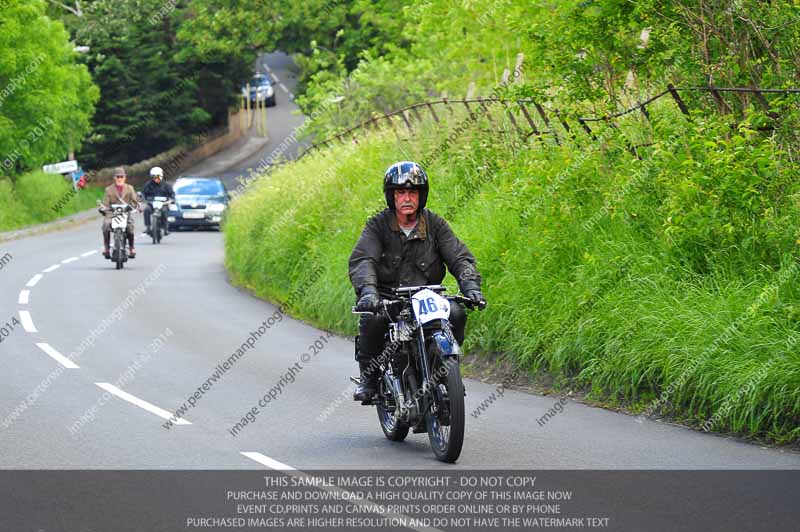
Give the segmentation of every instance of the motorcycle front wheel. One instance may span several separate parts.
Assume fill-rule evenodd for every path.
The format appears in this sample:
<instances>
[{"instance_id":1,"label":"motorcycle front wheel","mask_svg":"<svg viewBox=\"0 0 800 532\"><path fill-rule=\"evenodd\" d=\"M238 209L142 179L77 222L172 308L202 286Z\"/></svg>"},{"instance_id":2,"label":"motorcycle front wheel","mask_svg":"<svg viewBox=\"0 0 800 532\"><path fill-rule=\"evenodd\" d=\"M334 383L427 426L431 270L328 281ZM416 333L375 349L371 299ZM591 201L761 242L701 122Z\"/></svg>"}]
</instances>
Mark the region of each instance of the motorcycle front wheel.
<instances>
[{"instance_id":1,"label":"motorcycle front wheel","mask_svg":"<svg viewBox=\"0 0 800 532\"><path fill-rule=\"evenodd\" d=\"M394 407L390 407L381 402L376 407L381 428L386 438L392 441L399 442L405 440L408 434L410 428L408 424L397 419L395 414L397 409L396 404ZM381 398L387 398L392 397L391 393L385 390L385 384L381 381L380 390Z\"/></svg>"},{"instance_id":2,"label":"motorcycle front wheel","mask_svg":"<svg viewBox=\"0 0 800 532\"><path fill-rule=\"evenodd\" d=\"M160 236L159 217L154 215L151 221L151 232L152 236L153 244L158 244L160 241Z\"/></svg>"},{"instance_id":3,"label":"motorcycle front wheel","mask_svg":"<svg viewBox=\"0 0 800 532\"><path fill-rule=\"evenodd\" d=\"M449 463L453 463L459 458L463 444L465 429L464 385L461 377L459 360L455 358L437 356L432 373L441 400L436 413L432 411L433 407L425 414L430 444L438 460Z\"/></svg>"},{"instance_id":4,"label":"motorcycle front wheel","mask_svg":"<svg viewBox=\"0 0 800 532\"><path fill-rule=\"evenodd\" d=\"M123 234L121 230L117 229L115 232L115 236L114 240L115 244L115 261L117 270L122 269L124 264L124 247Z\"/></svg>"}]
</instances>

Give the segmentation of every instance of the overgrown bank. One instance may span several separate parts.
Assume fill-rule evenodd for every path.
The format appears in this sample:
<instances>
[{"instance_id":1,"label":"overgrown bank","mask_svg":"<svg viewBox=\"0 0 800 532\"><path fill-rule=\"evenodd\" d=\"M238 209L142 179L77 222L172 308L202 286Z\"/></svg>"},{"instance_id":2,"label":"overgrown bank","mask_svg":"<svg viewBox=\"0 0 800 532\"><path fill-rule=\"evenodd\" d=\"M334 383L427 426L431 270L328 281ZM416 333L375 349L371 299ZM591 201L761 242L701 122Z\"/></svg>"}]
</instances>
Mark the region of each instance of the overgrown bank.
<instances>
[{"instance_id":1,"label":"overgrown bank","mask_svg":"<svg viewBox=\"0 0 800 532\"><path fill-rule=\"evenodd\" d=\"M656 143L640 160L631 155L616 133L603 133L604 142L542 147L532 142L523 145L470 131L459 138L427 168L433 185L428 207L447 216L456 232L478 256L490 309L470 317L467 348L508 354L531 371L552 373L557 383L588 387L592 399L612 404L624 403L647 414L668 414L700 426L789 442L800 437L800 358L796 346L800 338L797 246L798 204L797 165L785 158L773 140L744 125L732 133L727 122L699 118L691 125L670 112L654 113ZM347 259L367 217L382 205L381 174L393 160L423 159L442 145L448 129L430 124L409 140L398 140L391 132L375 133L355 145L342 145L279 168L234 202L225 231L226 263L234 281L271 300L283 300L314 271L315 279L292 308L298 316L341 333L354 334L356 321L348 312L354 300L347 276Z\"/></svg>"},{"instance_id":2,"label":"overgrown bank","mask_svg":"<svg viewBox=\"0 0 800 532\"><path fill-rule=\"evenodd\" d=\"M9 179L0 179L0 232L16 229L53 220L91 208L95 205L97 199L102 197L103 187L90 185L76 193L69 182L60 176L38 172L32 172L18 177L14 187Z\"/></svg>"}]
</instances>

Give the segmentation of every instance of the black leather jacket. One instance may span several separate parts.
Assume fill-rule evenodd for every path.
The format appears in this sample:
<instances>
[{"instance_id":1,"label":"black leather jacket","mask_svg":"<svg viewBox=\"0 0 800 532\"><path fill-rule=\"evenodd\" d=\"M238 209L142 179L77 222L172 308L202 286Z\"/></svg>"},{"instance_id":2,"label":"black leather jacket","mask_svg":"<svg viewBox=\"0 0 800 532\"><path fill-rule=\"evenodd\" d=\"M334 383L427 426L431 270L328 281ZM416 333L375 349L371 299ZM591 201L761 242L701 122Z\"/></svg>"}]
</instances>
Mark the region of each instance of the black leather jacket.
<instances>
[{"instance_id":1,"label":"black leather jacket","mask_svg":"<svg viewBox=\"0 0 800 532\"><path fill-rule=\"evenodd\" d=\"M399 287L441 283L446 275L445 266L457 280L462 292L469 290L480 290L481 278L476 266L476 260L470 251L455 235L446 221L428 209L424 209L414 230L407 237L398 225L395 212L388 208L369 219L349 259L349 276L358 298L364 286L373 286L386 295L388 289Z\"/></svg>"},{"instance_id":2,"label":"black leather jacket","mask_svg":"<svg viewBox=\"0 0 800 532\"><path fill-rule=\"evenodd\" d=\"M166 197L174 199L175 195L171 185L167 183L162 179L161 183L157 183L153 180L148 181L142 189L142 194L145 199L151 199L155 197Z\"/></svg>"}]
</instances>

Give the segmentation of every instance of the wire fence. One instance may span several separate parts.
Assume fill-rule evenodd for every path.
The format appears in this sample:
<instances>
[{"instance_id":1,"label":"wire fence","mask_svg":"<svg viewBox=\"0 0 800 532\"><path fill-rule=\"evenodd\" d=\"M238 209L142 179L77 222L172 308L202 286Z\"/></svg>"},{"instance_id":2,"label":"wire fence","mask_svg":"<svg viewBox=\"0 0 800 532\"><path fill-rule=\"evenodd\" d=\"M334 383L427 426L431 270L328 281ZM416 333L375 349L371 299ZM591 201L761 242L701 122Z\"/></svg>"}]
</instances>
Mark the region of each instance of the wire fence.
<instances>
[{"instance_id":1,"label":"wire fence","mask_svg":"<svg viewBox=\"0 0 800 532\"><path fill-rule=\"evenodd\" d=\"M709 95L718 113L729 114L738 106L726 100L725 95L734 95L738 97L742 108L754 103L763 109L768 117L776 120L781 117L765 95L780 95L800 94L799 88L773 89L753 87L678 87L668 84L666 89L645 100L619 112L596 117L572 117L556 109L549 109L532 98L519 99L481 98L449 99L445 97L437 100L420 102L389 113L374 114L372 118L338 133L324 140L311 144L297 159L313 151L340 142L351 141L357 144L359 136L388 127L397 131L401 127L413 134L415 126L427 118L441 123L444 114L454 115L457 108L462 108L470 116L475 116L476 112L487 120L490 126L489 132L505 131L506 127L498 127L498 118L505 119L517 133L526 138L535 137L541 141L547 136L560 145L564 134L575 140L578 129L584 132L593 140L598 140L593 126L601 122L619 130L618 118L638 112L647 122L651 122L651 115L647 108L662 98L671 98L685 118L692 120L689 106L681 94L698 93ZM638 149L652 143L632 144L628 142L628 150L639 158ZM493 117L491 110L497 108L499 103L502 110ZM764 130L775 129L773 124L760 127Z\"/></svg>"}]
</instances>

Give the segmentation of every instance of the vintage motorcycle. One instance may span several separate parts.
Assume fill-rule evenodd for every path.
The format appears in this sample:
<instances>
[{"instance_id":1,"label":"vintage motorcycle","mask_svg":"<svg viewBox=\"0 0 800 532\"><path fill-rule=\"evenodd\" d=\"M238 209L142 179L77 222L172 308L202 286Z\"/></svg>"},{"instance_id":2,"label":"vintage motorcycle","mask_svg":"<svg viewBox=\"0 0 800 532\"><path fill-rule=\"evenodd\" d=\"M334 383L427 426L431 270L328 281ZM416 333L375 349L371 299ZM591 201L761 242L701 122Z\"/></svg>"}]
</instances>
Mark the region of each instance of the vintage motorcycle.
<instances>
[{"instance_id":1,"label":"vintage motorcycle","mask_svg":"<svg viewBox=\"0 0 800 532\"><path fill-rule=\"evenodd\" d=\"M172 200L166 197L157 196L148 201L152 209L150 230L152 238L153 244L159 244L163 236L169 235L166 211Z\"/></svg>"},{"instance_id":2,"label":"vintage motorcycle","mask_svg":"<svg viewBox=\"0 0 800 532\"><path fill-rule=\"evenodd\" d=\"M376 361L380 375L379 390L372 400L362 403L376 405L380 426L386 438L392 441L403 441L411 428L416 433L427 432L433 450L438 460L453 463L459 458L463 444L465 428L464 386L460 371L461 349L453 335L449 321L451 302L459 302L473 310L477 305L468 298L445 294L446 287L439 285L423 286L401 287L394 290L395 298L382 300L374 312L360 312L353 308L355 314L383 315L389 320L386 347ZM352 381L358 384L359 380L351 376Z\"/></svg>"},{"instance_id":3,"label":"vintage motorcycle","mask_svg":"<svg viewBox=\"0 0 800 532\"><path fill-rule=\"evenodd\" d=\"M111 249L110 260L115 263L117 270L122 269L125 263L128 259L128 252L126 248L126 231L130 214L133 209L130 205L124 204L111 204L109 207L112 213L111 226L111 230L113 234L113 246ZM107 209L98 200L99 210L100 214L105 214Z\"/></svg>"}]
</instances>

